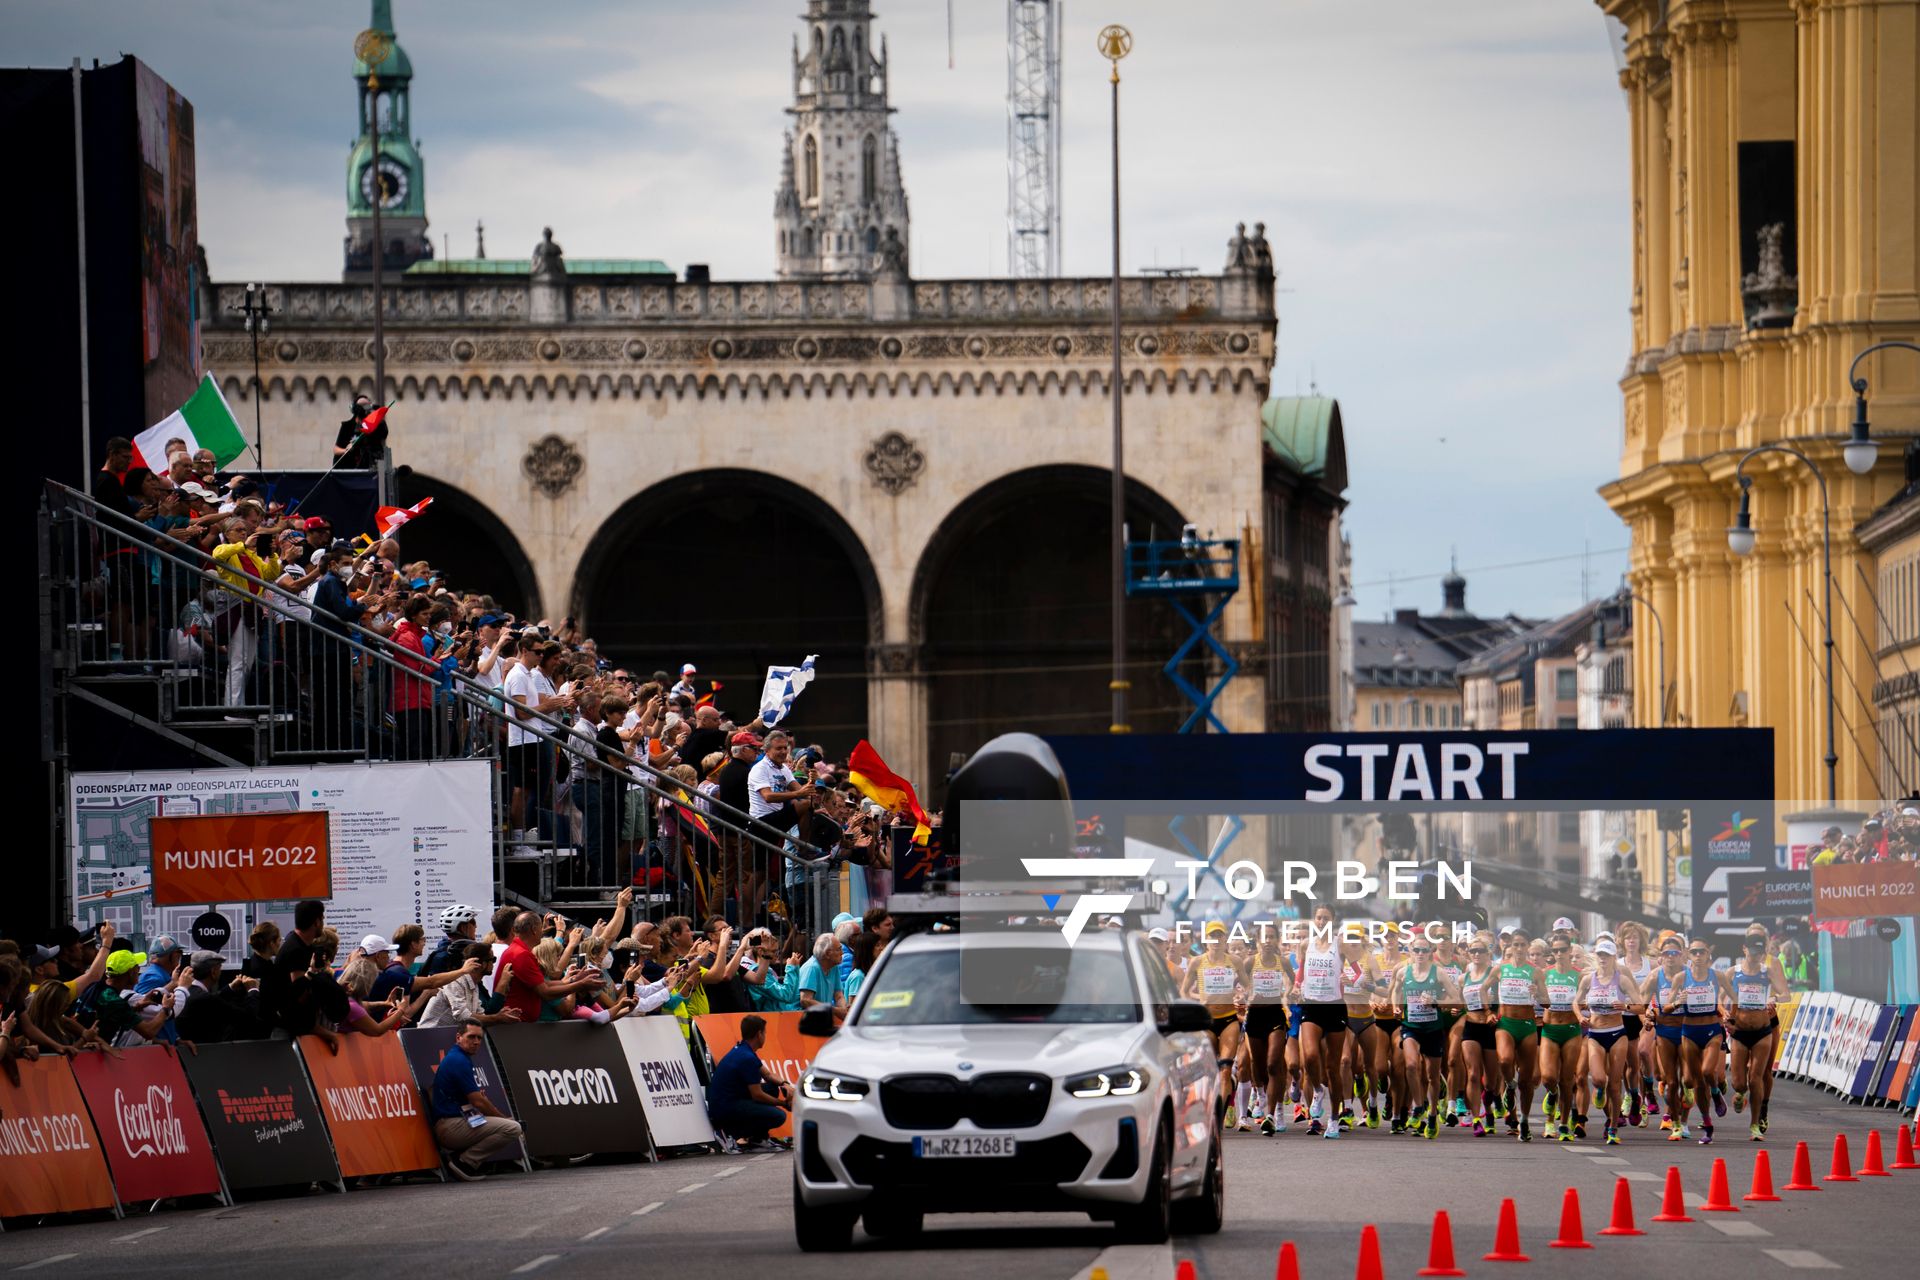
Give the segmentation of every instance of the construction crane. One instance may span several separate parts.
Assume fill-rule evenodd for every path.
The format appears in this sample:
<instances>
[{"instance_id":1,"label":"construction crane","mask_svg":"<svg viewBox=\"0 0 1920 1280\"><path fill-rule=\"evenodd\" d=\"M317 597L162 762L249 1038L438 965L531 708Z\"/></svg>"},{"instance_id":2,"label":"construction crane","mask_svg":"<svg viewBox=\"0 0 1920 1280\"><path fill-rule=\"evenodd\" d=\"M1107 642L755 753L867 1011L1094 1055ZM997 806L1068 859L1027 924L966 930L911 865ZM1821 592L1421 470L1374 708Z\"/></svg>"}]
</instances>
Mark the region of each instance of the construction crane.
<instances>
[{"instance_id":1,"label":"construction crane","mask_svg":"<svg viewBox=\"0 0 1920 1280\"><path fill-rule=\"evenodd\" d=\"M1032 278L1058 276L1061 262L1060 156L1061 102L1060 55L1063 25L1063 0L1008 0L1007 170L1008 174L1008 262L1012 276Z\"/></svg>"}]
</instances>

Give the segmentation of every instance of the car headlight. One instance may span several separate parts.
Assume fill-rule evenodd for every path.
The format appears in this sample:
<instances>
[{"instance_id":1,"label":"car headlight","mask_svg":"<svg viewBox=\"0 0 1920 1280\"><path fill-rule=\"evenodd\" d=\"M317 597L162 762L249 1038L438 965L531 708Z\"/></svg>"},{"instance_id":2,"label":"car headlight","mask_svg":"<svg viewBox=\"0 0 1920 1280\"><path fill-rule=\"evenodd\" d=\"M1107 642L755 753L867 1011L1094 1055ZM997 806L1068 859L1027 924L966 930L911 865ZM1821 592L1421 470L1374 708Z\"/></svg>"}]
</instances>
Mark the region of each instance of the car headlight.
<instances>
[{"instance_id":1,"label":"car headlight","mask_svg":"<svg viewBox=\"0 0 1920 1280\"><path fill-rule=\"evenodd\" d=\"M849 1076L822 1072L809 1071L802 1077L801 1092L809 1100L820 1101L851 1102L861 1100L869 1095L872 1086L865 1080Z\"/></svg>"},{"instance_id":2,"label":"car headlight","mask_svg":"<svg viewBox=\"0 0 1920 1280\"><path fill-rule=\"evenodd\" d=\"M1149 1077L1145 1069L1120 1065L1066 1079L1063 1083L1065 1089L1074 1097L1084 1099L1095 1099L1107 1097L1130 1097L1141 1093L1147 1085Z\"/></svg>"}]
</instances>

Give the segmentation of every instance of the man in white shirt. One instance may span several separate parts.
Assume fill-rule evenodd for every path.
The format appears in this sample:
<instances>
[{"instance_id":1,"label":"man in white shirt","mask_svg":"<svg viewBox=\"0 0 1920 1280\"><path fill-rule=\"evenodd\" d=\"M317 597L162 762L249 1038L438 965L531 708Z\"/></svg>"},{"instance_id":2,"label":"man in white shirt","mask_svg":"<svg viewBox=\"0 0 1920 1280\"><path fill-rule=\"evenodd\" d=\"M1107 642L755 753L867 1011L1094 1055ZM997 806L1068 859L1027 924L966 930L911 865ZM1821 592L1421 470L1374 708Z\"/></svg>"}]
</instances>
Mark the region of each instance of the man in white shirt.
<instances>
[{"instance_id":1,"label":"man in white shirt","mask_svg":"<svg viewBox=\"0 0 1920 1280\"><path fill-rule=\"evenodd\" d=\"M792 741L783 731L775 730L765 740L765 755L748 771L748 816L765 822L783 832L795 824L792 801L806 790L805 784L797 784L788 762Z\"/></svg>"},{"instance_id":2,"label":"man in white shirt","mask_svg":"<svg viewBox=\"0 0 1920 1280\"><path fill-rule=\"evenodd\" d=\"M507 758L508 776L513 788L509 807L513 839L522 843L538 839L537 825L543 799L551 792L550 768L541 731L547 727L530 712L552 713L572 707L572 699L559 696L550 676L561 660L562 646L554 642L531 642L522 638L518 663L506 676L502 687L509 724ZM534 802L533 826L525 825L529 798Z\"/></svg>"}]
</instances>

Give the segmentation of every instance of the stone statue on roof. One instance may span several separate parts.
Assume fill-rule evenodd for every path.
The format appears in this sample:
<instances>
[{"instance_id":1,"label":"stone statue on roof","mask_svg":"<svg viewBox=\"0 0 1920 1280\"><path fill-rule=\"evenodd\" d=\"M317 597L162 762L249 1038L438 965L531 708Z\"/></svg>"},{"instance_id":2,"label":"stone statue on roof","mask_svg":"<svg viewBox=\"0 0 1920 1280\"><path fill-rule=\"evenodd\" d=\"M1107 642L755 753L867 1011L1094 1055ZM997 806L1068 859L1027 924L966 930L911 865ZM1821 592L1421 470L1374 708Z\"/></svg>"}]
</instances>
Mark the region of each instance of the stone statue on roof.
<instances>
[{"instance_id":1,"label":"stone statue on roof","mask_svg":"<svg viewBox=\"0 0 1920 1280\"><path fill-rule=\"evenodd\" d=\"M566 275L566 270L561 247L553 238L552 228L543 228L543 240L533 248L531 274L535 278Z\"/></svg>"}]
</instances>

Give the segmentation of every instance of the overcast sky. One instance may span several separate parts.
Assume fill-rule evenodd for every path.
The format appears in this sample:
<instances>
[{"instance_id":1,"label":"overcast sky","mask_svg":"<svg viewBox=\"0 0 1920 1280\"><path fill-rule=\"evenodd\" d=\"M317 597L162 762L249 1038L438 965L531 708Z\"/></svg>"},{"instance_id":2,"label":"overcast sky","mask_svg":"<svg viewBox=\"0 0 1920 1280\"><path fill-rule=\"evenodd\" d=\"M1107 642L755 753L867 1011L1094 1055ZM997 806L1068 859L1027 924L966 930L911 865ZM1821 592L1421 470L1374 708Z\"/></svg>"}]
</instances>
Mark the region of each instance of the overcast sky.
<instances>
[{"instance_id":1,"label":"overcast sky","mask_svg":"<svg viewBox=\"0 0 1920 1280\"><path fill-rule=\"evenodd\" d=\"M1123 70L1124 264L1221 267L1233 222L1266 220L1281 276L1277 394L1317 387L1343 404L1352 478L1349 514L1361 618L1380 618L1392 602L1434 609L1451 548L1470 577L1470 607L1545 617L1579 604L1583 566L1595 595L1613 589L1625 564L1626 532L1593 491L1618 471L1620 374L1628 343L1627 119L1601 15L1591 0L1180 0L1069 0L1063 58L1065 271L1104 275L1108 259L1106 66L1093 41L1101 24L1125 22L1136 38ZM766 278L773 266L771 212L800 0L559 0L394 0L397 31L415 66L413 105L435 244L470 257L476 220L485 219L489 256L526 255L548 223L571 257L646 257L710 263L717 278ZM363 0L0 0L8 65L139 55L196 107L201 230L215 278L337 279L344 231L345 161L354 130L351 40L369 13ZM916 276L1005 272L1005 21L1002 0L955 0L951 59L944 0L880 0L877 30L888 37Z\"/></svg>"}]
</instances>

